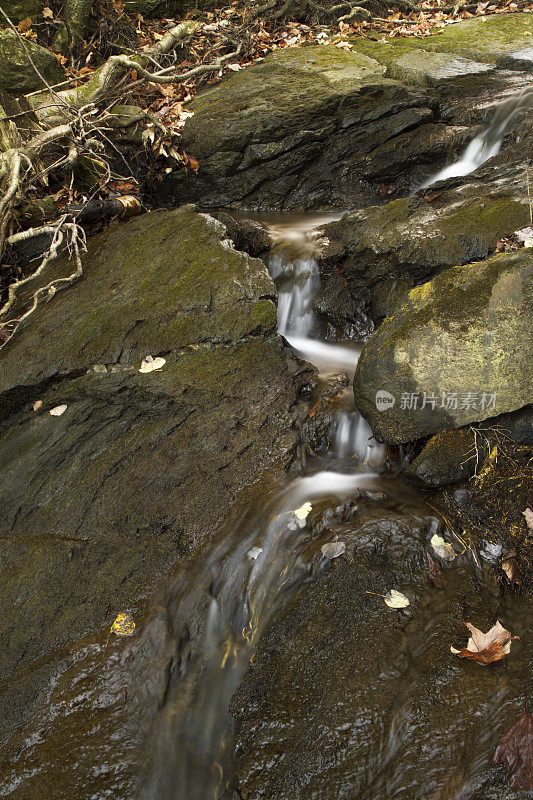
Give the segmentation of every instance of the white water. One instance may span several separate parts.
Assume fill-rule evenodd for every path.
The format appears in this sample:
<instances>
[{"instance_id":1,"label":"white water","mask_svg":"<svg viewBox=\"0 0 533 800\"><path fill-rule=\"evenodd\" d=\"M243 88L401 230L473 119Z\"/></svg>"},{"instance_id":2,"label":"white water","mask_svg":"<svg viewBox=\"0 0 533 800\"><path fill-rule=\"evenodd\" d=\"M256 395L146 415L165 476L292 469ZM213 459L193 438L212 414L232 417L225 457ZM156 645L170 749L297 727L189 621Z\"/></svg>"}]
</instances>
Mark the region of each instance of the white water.
<instances>
[{"instance_id":1,"label":"white water","mask_svg":"<svg viewBox=\"0 0 533 800\"><path fill-rule=\"evenodd\" d=\"M347 471L325 470L295 479L287 487L273 494L269 501L241 517L199 563L197 568L189 566L178 576L166 600L166 613L180 642L184 642L178 668L174 669L156 727L149 780L142 791L144 800L206 800L210 797L233 797L231 790L232 761L231 750L233 723L229 710L230 699L249 666L258 641L270 620L308 576L325 564L325 557L311 558L302 555L310 539L308 523L295 513L303 504L327 497L342 501L361 490L380 489L380 474L367 470L370 463L378 465L383 450L371 447L369 426L356 411L343 411L336 422L335 450L345 459L357 453L359 468L349 460L340 463ZM353 346L324 342L314 337L313 299L319 288L319 271L310 251L296 247L295 256L283 258L283 253L271 257L270 272L281 285L278 312L278 330L296 350L327 373L342 371L353 376L360 350ZM307 248L311 235L308 227L297 229ZM188 645L189 631L198 625L200 635ZM294 253L295 232L289 231Z\"/></svg>"},{"instance_id":2,"label":"white water","mask_svg":"<svg viewBox=\"0 0 533 800\"><path fill-rule=\"evenodd\" d=\"M323 220L309 220L307 225L300 223L296 228L279 225L269 230L278 242L277 253L270 258L269 272L278 285L278 330L296 354L316 366L322 376L343 372L352 380L361 350L360 344L328 342L321 340L314 332L316 321L313 311L313 301L320 288L320 277L317 263L313 256L313 245L316 228ZM340 411L334 430L333 454L340 458L356 456L362 464L378 465L383 462L385 449L373 439L370 427L357 411ZM293 261L290 255L296 248L296 257ZM298 247L303 257L298 257Z\"/></svg>"},{"instance_id":3,"label":"white water","mask_svg":"<svg viewBox=\"0 0 533 800\"><path fill-rule=\"evenodd\" d=\"M488 136L488 131L486 131L475 137L469 144L461 157L456 161L445 167L420 186L424 188L437 182L448 178L468 175L475 170L489 159L498 154L500 150L502 142L503 134L495 140Z\"/></svg>"},{"instance_id":4,"label":"white water","mask_svg":"<svg viewBox=\"0 0 533 800\"><path fill-rule=\"evenodd\" d=\"M425 188L441 180L453 177L467 176L491 158L499 153L505 132L513 118L522 110L531 106L533 101L533 92L529 87L500 105L496 111L489 125L469 143L464 152L458 160L446 166L421 185L419 188Z\"/></svg>"}]
</instances>

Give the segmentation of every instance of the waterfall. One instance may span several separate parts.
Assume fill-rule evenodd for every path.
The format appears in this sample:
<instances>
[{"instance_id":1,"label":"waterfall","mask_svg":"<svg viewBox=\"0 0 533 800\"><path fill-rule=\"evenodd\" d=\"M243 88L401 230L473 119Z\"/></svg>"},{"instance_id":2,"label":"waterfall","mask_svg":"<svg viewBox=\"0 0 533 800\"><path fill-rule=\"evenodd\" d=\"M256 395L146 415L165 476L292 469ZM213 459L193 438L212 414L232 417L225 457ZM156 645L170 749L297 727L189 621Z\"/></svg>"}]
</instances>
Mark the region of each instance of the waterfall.
<instances>
[{"instance_id":1,"label":"waterfall","mask_svg":"<svg viewBox=\"0 0 533 800\"><path fill-rule=\"evenodd\" d=\"M422 184L419 188L425 188L439 181L453 177L466 176L475 170L488 160L499 153L505 133L510 124L519 112L533 105L533 92L532 88L527 88L518 95L502 103L497 109L489 125L469 143L464 152L456 161L446 166Z\"/></svg>"}]
</instances>

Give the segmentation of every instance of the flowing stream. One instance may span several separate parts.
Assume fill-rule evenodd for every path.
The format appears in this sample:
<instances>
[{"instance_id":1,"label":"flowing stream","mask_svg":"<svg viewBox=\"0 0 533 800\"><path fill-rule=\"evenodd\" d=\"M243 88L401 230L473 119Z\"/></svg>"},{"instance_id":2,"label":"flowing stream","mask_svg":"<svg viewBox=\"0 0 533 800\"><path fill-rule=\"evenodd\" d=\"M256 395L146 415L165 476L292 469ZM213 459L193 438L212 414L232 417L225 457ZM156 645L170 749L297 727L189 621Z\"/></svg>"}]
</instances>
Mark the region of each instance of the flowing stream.
<instances>
[{"instance_id":1,"label":"flowing stream","mask_svg":"<svg viewBox=\"0 0 533 800\"><path fill-rule=\"evenodd\" d=\"M201 800L238 797L231 792L232 772L232 722L228 709L231 698L248 667L260 637L273 616L306 579L326 565L327 559L309 550L309 527L302 506L328 496L342 500L360 491L380 489L379 467L386 451L372 439L370 427L352 407L337 414L330 456L325 468L306 474L274 492L267 507L248 512L220 538L219 544L198 569L181 574L167 594L167 609L174 631L190 629L195 619L199 634L173 675L154 737L153 761L144 797L153 800ZM319 271L313 255L314 233L320 218L271 227L277 241L268 267L279 288L278 329L296 353L316 365L323 375L342 372L353 377L360 349L351 343L339 344L320 341L314 333L313 299L319 287Z\"/></svg>"},{"instance_id":2,"label":"flowing stream","mask_svg":"<svg viewBox=\"0 0 533 800\"><path fill-rule=\"evenodd\" d=\"M517 95L502 103L495 112L488 126L469 143L464 152L458 159L441 169L418 188L425 188L439 181L454 177L459 177L469 175L488 160L498 154L501 148L504 136L511 122L522 110L530 108L533 103L533 91L529 87Z\"/></svg>"}]
</instances>

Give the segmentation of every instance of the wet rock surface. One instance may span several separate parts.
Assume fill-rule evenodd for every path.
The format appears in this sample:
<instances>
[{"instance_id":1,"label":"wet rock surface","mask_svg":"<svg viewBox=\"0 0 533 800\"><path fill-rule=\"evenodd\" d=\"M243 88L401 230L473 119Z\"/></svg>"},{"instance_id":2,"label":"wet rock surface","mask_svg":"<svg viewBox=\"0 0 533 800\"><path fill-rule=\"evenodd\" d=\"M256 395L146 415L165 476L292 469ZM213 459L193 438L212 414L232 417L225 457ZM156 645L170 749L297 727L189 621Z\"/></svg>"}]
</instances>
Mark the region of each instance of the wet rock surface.
<instances>
[{"instance_id":1,"label":"wet rock surface","mask_svg":"<svg viewBox=\"0 0 533 800\"><path fill-rule=\"evenodd\" d=\"M381 200L383 182L390 198L417 187L436 164L443 163L472 134L468 127L485 121L495 103L506 94L527 85L527 78L521 71L531 68L533 57L527 34L530 20L526 13L462 22L429 37L379 41L351 38L353 49L348 53L330 45L283 49L204 92L190 105L195 114L184 127L183 146L201 162L198 176L172 175L163 189L173 201L199 201L210 206L237 204L247 209L321 210L368 206Z\"/></svg>"},{"instance_id":2,"label":"wet rock surface","mask_svg":"<svg viewBox=\"0 0 533 800\"><path fill-rule=\"evenodd\" d=\"M396 443L405 442L445 429L455 428L505 412L518 410L532 401L529 387L530 367L531 320L533 257L531 250L526 249L513 254L502 254L487 261L445 271L431 281L410 291L406 299L382 324L363 347L354 378L355 404L371 425L375 434L384 441ZM387 391L396 401L384 410L377 407L377 394ZM455 399L447 400L448 394L456 392Z\"/></svg>"},{"instance_id":3,"label":"wet rock surface","mask_svg":"<svg viewBox=\"0 0 533 800\"><path fill-rule=\"evenodd\" d=\"M440 563L448 586L438 590L429 580L426 553L436 520L412 506L408 490L392 490L388 500L359 509L350 523L335 526L336 535L346 543L346 554L324 565L322 573L282 612L263 637L250 670L233 699L232 712L236 721L235 753L239 793L244 800L290 797L300 800L334 797L367 800L419 800L456 794L466 798L524 800L524 792L510 790L502 772L489 766L497 740L520 713L524 670L530 668L531 644L524 601L501 598L494 570L484 562L478 569L469 556L459 557L448 567ZM498 619L521 638L505 661L486 669L463 661L450 653L450 644L460 645L466 641L464 619L486 631ZM409 598L411 606L401 611L387 608L382 597L367 592L385 593L393 587ZM401 498L402 512L393 497Z\"/></svg>"},{"instance_id":4,"label":"wet rock surface","mask_svg":"<svg viewBox=\"0 0 533 800\"><path fill-rule=\"evenodd\" d=\"M409 89L400 83L383 77L386 68L365 55L346 53L334 47L319 46L300 49L289 48L269 56L262 62L232 76L220 86L205 91L190 106L195 113L184 129L184 145L188 152L194 153L202 165L198 178L171 180L174 197L191 197L212 204L239 203L248 208L284 209L297 208L340 208L364 201L369 195L373 161L366 168L364 157L370 150L416 126L431 121L434 116L435 100L416 89ZM449 142L440 141L441 152Z\"/></svg>"},{"instance_id":5,"label":"wet rock surface","mask_svg":"<svg viewBox=\"0 0 533 800\"><path fill-rule=\"evenodd\" d=\"M290 430L290 410L298 394L297 382L289 373L276 326L275 290L263 263L231 248L221 224L188 208L143 216L94 239L84 260L84 276L75 286L39 307L2 352L0 458L2 471L0 541L2 596L0 603L1 689L0 793L16 798L42 797L44 774L55 798L88 798L112 785L114 797L132 798L128 762L142 728L128 742L130 757L122 752L113 715L124 706L123 692L131 678L123 678L112 652L108 661L103 650L107 630L119 611L136 611L173 567L207 543L233 499L265 470L282 475L294 456L295 439ZM152 665L151 675L140 677L133 709L126 707L130 732L160 697L165 683L165 638L154 634L154 642L135 641L131 657L140 676L147 661ZM106 775L106 736L113 735L122 767ZM139 374L140 361L149 354L166 358L163 370ZM57 262L54 274L70 273L73 265ZM49 411L62 403L68 406L60 417ZM87 694L77 699L75 686L87 686ZM102 737L93 728L100 712L101 722ZM33 412L34 401L42 400L42 408Z\"/></svg>"}]
</instances>

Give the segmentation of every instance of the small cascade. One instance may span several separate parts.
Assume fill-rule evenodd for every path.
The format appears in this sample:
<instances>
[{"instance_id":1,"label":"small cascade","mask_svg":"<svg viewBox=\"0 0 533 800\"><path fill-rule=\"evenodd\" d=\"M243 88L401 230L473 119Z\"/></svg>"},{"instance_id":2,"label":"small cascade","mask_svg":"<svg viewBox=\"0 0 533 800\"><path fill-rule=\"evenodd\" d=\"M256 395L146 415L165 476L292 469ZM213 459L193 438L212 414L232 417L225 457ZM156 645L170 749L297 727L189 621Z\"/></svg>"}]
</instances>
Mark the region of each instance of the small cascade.
<instances>
[{"instance_id":1,"label":"small cascade","mask_svg":"<svg viewBox=\"0 0 533 800\"><path fill-rule=\"evenodd\" d=\"M454 162L446 166L422 184L419 188L424 188L447 178L465 176L473 172L484 163L499 153L505 133L513 119L523 110L533 105L533 92L530 88L524 90L518 95L502 103L496 111L489 125L469 143L463 154Z\"/></svg>"},{"instance_id":2,"label":"small cascade","mask_svg":"<svg viewBox=\"0 0 533 800\"><path fill-rule=\"evenodd\" d=\"M304 338L311 332L314 322L313 307L313 299L319 287L319 279L318 266L314 258L298 259L288 265L284 264L282 257L278 255L273 255L269 267L272 276L280 285L278 304L278 331L287 338L292 334L299 338Z\"/></svg>"},{"instance_id":3,"label":"small cascade","mask_svg":"<svg viewBox=\"0 0 533 800\"><path fill-rule=\"evenodd\" d=\"M232 756L233 721L229 709L231 697L248 669L260 637L273 616L326 561L310 535L307 516L315 500L325 498L342 501L361 491L380 489L380 475L373 470L383 462L384 450L373 440L370 427L354 408L350 392L335 424L331 468L303 476L272 493L265 507L250 508L236 523L228 523L219 534L219 543L195 565L189 565L177 576L165 599L165 613L177 641L178 656L154 731L148 781L143 788L142 800L234 800ZM360 351L357 345L324 342L314 336L313 300L320 286L318 264L313 257L314 226L288 226L277 231L278 243L268 265L279 291L278 330L294 350L327 374L341 371L353 377Z\"/></svg>"}]
</instances>

